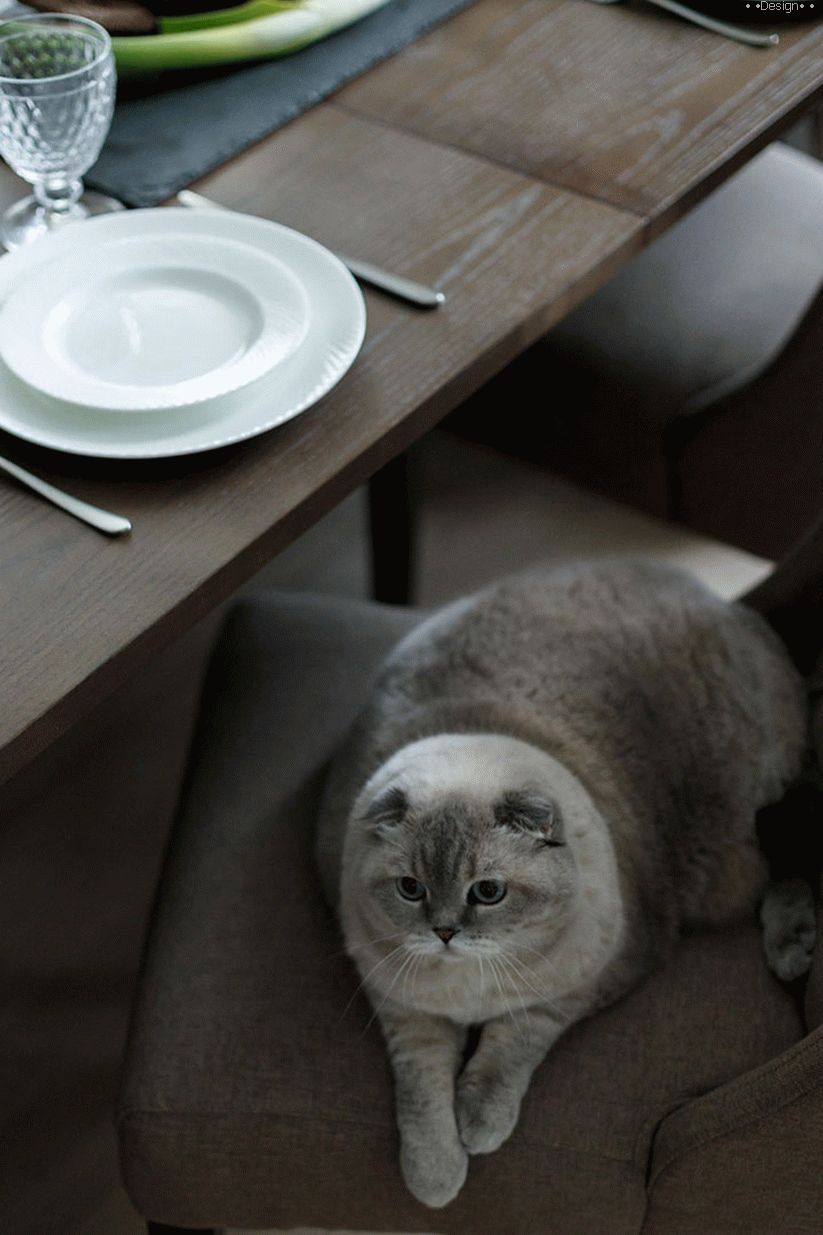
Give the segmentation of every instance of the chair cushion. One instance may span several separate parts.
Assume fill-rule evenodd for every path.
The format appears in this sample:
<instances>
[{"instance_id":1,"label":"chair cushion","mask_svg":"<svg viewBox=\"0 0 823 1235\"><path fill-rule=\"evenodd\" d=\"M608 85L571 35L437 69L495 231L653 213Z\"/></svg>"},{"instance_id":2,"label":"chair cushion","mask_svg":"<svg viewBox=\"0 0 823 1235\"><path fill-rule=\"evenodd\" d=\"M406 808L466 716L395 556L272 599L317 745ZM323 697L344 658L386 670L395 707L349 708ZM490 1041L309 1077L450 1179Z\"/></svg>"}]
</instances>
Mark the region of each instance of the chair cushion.
<instances>
[{"instance_id":1,"label":"chair cushion","mask_svg":"<svg viewBox=\"0 0 823 1235\"><path fill-rule=\"evenodd\" d=\"M410 1198L399 1176L389 1074L381 1039L321 895L311 856L313 822L326 761L365 697L377 661L415 619L412 614L361 603L261 595L236 608L214 656L182 812L163 879L133 1024L120 1101L120 1136L124 1176L135 1204L149 1219L187 1226L310 1226L454 1233L637 1235L645 1208L645 1175L654 1129L672 1109L775 1056L803 1036L796 1004L765 971L757 930L749 925L684 941L673 963L626 999L567 1033L538 1072L514 1138L496 1155L472 1160L468 1184L456 1202L436 1215Z\"/></svg>"}]
</instances>

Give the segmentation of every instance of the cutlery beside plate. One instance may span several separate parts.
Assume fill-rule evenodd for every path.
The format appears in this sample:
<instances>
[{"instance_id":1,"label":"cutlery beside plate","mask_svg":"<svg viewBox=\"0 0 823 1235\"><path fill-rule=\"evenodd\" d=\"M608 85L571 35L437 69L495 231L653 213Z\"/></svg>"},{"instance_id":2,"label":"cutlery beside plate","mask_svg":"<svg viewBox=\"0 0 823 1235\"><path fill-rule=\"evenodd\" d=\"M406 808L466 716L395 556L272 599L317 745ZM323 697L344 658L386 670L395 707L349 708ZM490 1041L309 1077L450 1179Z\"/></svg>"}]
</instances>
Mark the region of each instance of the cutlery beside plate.
<instances>
[{"instance_id":1,"label":"cutlery beside plate","mask_svg":"<svg viewBox=\"0 0 823 1235\"><path fill-rule=\"evenodd\" d=\"M356 278L390 295L424 309L438 308L445 303L446 298L443 292L370 263L338 253L336 255ZM176 200L183 206L188 208L226 211L231 209L199 193L185 189L176 194Z\"/></svg>"},{"instance_id":2,"label":"cutlery beside plate","mask_svg":"<svg viewBox=\"0 0 823 1235\"><path fill-rule=\"evenodd\" d=\"M130 532L132 528L131 522L126 518L93 505L66 493L7 459L0 457L0 472L4 472L23 485L86 524L110 536L115 536Z\"/></svg>"},{"instance_id":3,"label":"cutlery beside plate","mask_svg":"<svg viewBox=\"0 0 823 1235\"><path fill-rule=\"evenodd\" d=\"M762 33L718 19L681 3L677 0L646 0L649 4L672 13L692 23L719 35L750 46L764 48L777 45L780 37L775 33ZM593 0L602 5L610 5L623 2L623 0Z\"/></svg>"}]
</instances>

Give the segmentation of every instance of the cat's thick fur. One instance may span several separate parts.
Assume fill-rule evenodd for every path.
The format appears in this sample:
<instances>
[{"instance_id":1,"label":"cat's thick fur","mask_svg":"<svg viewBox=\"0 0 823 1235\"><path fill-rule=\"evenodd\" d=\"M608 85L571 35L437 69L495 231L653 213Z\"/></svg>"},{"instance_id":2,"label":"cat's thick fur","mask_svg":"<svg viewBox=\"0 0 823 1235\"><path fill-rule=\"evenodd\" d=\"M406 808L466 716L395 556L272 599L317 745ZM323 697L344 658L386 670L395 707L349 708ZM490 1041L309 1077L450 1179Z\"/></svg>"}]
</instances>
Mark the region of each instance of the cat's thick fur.
<instances>
[{"instance_id":1,"label":"cat's thick fur","mask_svg":"<svg viewBox=\"0 0 823 1235\"><path fill-rule=\"evenodd\" d=\"M414 1195L436 1207L454 1198L465 1178L469 1153L492 1151L511 1133L533 1069L567 1026L620 996L668 956L682 930L753 912L767 877L753 829L756 811L779 798L801 769L808 737L803 683L780 642L758 613L720 600L685 574L649 563L613 559L514 578L443 610L412 631L385 663L368 706L332 770L320 823L318 855L327 893L338 908L346 942L383 1027L393 1066L403 1174ZM463 1067L467 1028L483 1025L478 1048ZM496 904L478 903L478 890L503 889Z\"/></svg>"}]
</instances>

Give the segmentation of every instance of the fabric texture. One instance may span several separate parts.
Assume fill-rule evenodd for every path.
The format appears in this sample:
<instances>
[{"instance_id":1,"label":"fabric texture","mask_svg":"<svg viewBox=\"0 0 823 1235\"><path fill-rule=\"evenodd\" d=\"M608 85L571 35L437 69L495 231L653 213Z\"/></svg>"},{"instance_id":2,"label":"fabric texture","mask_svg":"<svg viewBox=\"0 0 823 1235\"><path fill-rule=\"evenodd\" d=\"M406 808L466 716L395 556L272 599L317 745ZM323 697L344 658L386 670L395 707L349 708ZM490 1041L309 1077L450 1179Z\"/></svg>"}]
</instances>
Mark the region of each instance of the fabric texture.
<instances>
[{"instance_id":1,"label":"fabric texture","mask_svg":"<svg viewBox=\"0 0 823 1235\"><path fill-rule=\"evenodd\" d=\"M136 99L125 99L118 104L112 129L99 160L86 178L89 184L137 208L156 205L305 111L378 62L391 56L435 25L467 7L474 0L393 0L386 6L356 24L293 55L227 73Z\"/></svg>"},{"instance_id":2,"label":"fabric texture","mask_svg":"<svg viewBox=\"0 0 823 1235\"><path fill-rule=\"evenodd\" d=\"M646 1207L646 1174L664 1136L679 1145L676 1120L736 1082L757 1087L776 1059L807 1048L795 1000L765 970L757 928L749 925L685 940L672 964L622 1001L567 1033L537 1073L512 1141L492 1156L472 1159L468 1183L456 1202L436 1214L414 1202L399 1176L390 1081L383 1045L320 890L312 859L312 830L324 765L363 702L378 662L416 616L368 604L268 595L243 602L234 612L216 651L208 679L183 808L163 880L133 1024L120 1101L120 1138L124 1176L135 1205L150 1219L188 1226L321 1226L466 1234L493 1229L499 1235L627 1235L641 1231ZM662 1223L702 1185L678 1174L679 1150L661 1162L655 1203Z\"/></svg>"},{"instance_id":3,"label":"fabric texture","mask_svg":"<svg viewBox=\"0 0 823 1235\"><path fill-rule=\"evenodd\" d=\"M823 1029L819 1028L779 1058L677 1111L663 1124L658 1137L650 1186L650 1204L643 1235L769 1235L819 1235L823 1210L823 1187L820 1170L820 1147L823 1142Z\"/></svg>"},{"instance_id":4,"label":"fabric texture","mask_svg":"<svg viewBox=\"0 0 823 1235\"><path fill-rule=\"evenodd\" d=\"M807 1028L811 1031L823 1025L823 947L818 946L815 951L814 957L805 992L805 1014ZM818 938L823 934L823 924L818 913ZM823 887L821 887L821 896L819 900L823 901Z\"/></svg>"},{"instance_id":5,"label":"fabric texture","mask_svg":"<svg viewBox=\"0 0 823 1235\"><path fill-rule=\"evenodd\" d=\"M788 342L823 283L823 171L818 161L776 142L643 253L553 330L544 344L546 364L577 363L585 373L585 387L600 383L603 406L611 417L615 398L658 424L699 412L746 384L771 365Z\"/></svg>"}]
</instances>

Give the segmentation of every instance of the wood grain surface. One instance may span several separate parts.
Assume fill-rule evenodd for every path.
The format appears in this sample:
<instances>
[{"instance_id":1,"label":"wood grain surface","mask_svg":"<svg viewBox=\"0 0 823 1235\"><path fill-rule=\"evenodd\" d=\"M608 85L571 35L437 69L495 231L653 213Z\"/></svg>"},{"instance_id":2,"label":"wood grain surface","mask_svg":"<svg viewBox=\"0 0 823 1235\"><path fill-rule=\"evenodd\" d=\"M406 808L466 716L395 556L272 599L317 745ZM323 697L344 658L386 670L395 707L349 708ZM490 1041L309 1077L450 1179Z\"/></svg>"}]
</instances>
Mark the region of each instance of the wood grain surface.
<instances>
[{"instance_id":1,"label":"wood grain surface","mask_svg":"<svg viewBox=\"0 0 823 1235\"><path fill-rule=\"evenodd\" d=\"M336 102L360 114L478 154L531 175L638 213L652 222L651 233L657 233L779 131L823 86L823 21L781 28L779 48L753 49L705 31L642 3L601 6L589 0L481 0L337 94Z\"/></svg>"},{"instance_id":2,"label":"wood grain surface","mask_svg":"<svg viewBox=\"0 0 823 1235\"><path fill-rule=\"evenodd\" d=\"M224 203L287 222L335 248L445 288L447 307L428 315L369 292L369 327L363 354L338 388L298 420L243 446L180 461L129 465L84 460L31 448L0 433L1 451L91 501L123 512L135 522L131 538L109 542L5 481L0 486L0 779L24 764L154 653L222 600L318 517L533 342L811 101L823 81L823 24L784 30L779 50L755 51L701 31L635 2L603 8L586 0L481 0L197 186ZM0 175L0 202L21 191L9 173Z\"/></svg>"},{"instance_id":3,"label":"wood grain surface","mask_svg":"<svg viewBox=\"0 0 823 1235\"><path fill-rule=\"evenodd\" d=\"M377 295L368 294L369 327L363 353L339 387L305 415L260 439L205 456L145 465L90 461L43 451L0 434L0 450L78 495L132 518L133 535L110 542L5 481L0 487L0 653L3 705L0 711L0 777L5 777L32 757L163 645L208 611L361 481L430 426L612 274L643 242L639 219L464 154L350 115L329 105L316 108L197 187L223 201L298 227L324 242L445 288L449 303L435 313L422 313Z\"/></svg>"}]
</instances>

